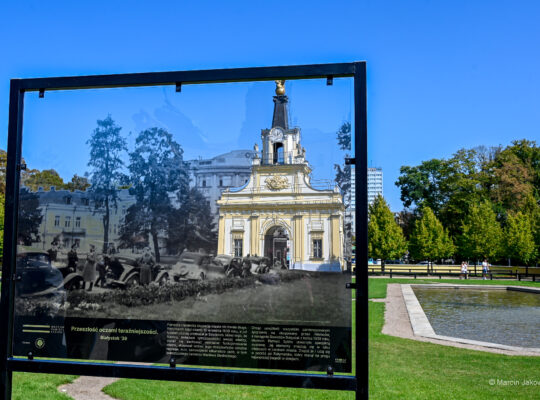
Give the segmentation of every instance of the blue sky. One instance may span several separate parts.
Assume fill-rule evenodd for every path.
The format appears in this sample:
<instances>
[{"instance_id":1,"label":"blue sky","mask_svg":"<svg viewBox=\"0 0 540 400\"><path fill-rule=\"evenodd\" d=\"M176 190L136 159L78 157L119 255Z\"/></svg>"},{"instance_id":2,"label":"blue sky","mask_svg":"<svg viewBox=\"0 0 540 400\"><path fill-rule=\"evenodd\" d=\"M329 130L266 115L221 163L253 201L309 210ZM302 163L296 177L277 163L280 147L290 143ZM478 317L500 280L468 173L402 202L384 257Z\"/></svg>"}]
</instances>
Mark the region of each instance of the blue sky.
<instances>
[{"instance_id":1,"label":"blue sky","mask_svg":"<svg viewBox=\"0 0 540 400\"><path fill-rule=\"evenodd\" d=\"M516 139L523 138L540 141L540 30L538 22L540 1L413 1L395 1L273 2L127 2L14 2L5 1L0 4L0 147L5 148L6 139L9 79L34 77L339 62L366 60L368 64L368 120L370 165L383 167L385 196L395 211L401 209L398 190L394 185L401 165L413 165L434 157L447 157L462 147L505 145ZM217 116L222 130L218 133L239 139L242 133L267 127L264 105L273 90L269 84L251 84L210 91L204 96L204 87L190 93L193 99L212 98L218 111L220 95L228 100L221 109L235 110L205 117L200 111L205 103L188 102L160 88L119 97L134 99L144 98L137 109L130 106L116 114L126 133L145 121L145 113L169 125L193 129L203 137L216 135ZM291 97L292 119L303 128L304 140L312 140L314 149L328 141L334 146L333 125L349 117L347 84L332 89L332 96L324 85L294 83L288 90ZM47 106L41 105L30 95L26 104L25 137L27 144L32 134L36 140L54 116L59 131L87 126L92 129L96 119L102 117L103 109L90 94L59 94L55 97L46 93ZM64 133L67 138L61 145L42 144L44 154L60 154L57 163L67 169L78 161L71 148L74 134ZM327 118L308 108L324 104L331 109ZM65 105L80 109L76 114L58 111ZM261 106L247 109L259 99ZM112 95L103 104L113 104ZM339 155L332 153L329 163Z\"/></svg>"}]
</instances>

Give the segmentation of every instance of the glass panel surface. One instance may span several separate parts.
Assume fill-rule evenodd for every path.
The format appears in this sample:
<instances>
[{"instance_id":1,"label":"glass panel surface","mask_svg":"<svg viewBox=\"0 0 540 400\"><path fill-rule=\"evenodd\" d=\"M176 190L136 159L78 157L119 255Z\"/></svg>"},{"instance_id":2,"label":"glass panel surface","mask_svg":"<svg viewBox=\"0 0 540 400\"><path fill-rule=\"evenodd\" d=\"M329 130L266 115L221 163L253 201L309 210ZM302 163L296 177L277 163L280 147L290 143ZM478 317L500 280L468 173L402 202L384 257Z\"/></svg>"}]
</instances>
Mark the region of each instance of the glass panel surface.
<instances>
[{"instance_id":1,"label":"glass panel surface","mask_svg":"<svg viewBox=\"0 0 540 400\"><path fill-rule=\"evenodd\" d=\"M353 263L354 207L350 167L343 162L346 156L353 157L351 142L352 79L335 79L332 87L322 80L186 85L176 94L173 87L130 88L47 92L43 100L33 93L26 96L22 155L29 169L21 175L14 354L99 360L165 362L174 356L178 364L318 371L352 372L351 292L346 287Z\"/></svg>"}]
</instances>

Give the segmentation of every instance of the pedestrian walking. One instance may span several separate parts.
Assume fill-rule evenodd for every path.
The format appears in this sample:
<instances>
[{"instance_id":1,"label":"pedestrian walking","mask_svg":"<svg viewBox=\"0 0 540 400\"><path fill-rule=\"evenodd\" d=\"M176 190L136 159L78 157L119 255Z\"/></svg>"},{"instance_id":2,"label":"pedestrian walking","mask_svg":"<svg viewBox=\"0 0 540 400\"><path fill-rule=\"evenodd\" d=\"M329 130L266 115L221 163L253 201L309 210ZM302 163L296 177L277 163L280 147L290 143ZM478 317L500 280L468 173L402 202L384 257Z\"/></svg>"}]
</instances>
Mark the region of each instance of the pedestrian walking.
<instances>
[{"instance_id":1,"label":"pedestrian walking","mask_svg":"<svg viewBox=\"0 0 540 400\"><path fill-rule=\"evenodd\" d=\"M50 260L53 261L57 261L57 256L59 248L59 245L57 241L55 239L52 243L51 241L51 248L47 251L50 257Z\"/></svg>"},{"instance_id":2,"label":"pedestrian walking","mask_svg":"<svg viewBox=\"0 0 540 400\"><path fill-rule=\"evenodd\" d=\"M68 259L68 269L70 272L75 272L77 269L78 264L77 245L73 243L70 250L67 255Z\"/></svg>"},{"instance_id":3,"label":"pedestrian walking","mask_svg":"<svg viewBox=\"0 0 540 400\"><path fill-rule=\"evenodd\" d=\"M488 259L484 259L484 260L482 263L482 268L483 280L486 280L487 278L487 273L488 273L490 269L490 265L487 260Z\"/></svg>"},{"instance_id":4,"label":"pedestrian walking","mask_svg":"<svg viewBox=\"0 0 540 400\"><path fill-rule=\"evenodd\" d=\"M106 283L106 273L108 261L108 257L99 257L99 259L96 264L96 269L98 274L98 278L95 283L95 286L98 287L98 286L105 287Z\"/></svg>"},{"instance_id":5,"label":"pedestrian walking","mask_svg":"<svg viewBox=\"0 0 540 400\"><path fill-rule=\"evenodd\" d=\"M91 244L89 252L84 266L83 273L83 290L85 289L87 281L89 284L88 291L92 291L93 284L96 277L96 266L97 256L95 246Z\"/></svg>"},{"instance_id":6,"label":"pedestrian walking","mask_svg":"<svg viewBox=\"0 0 540 400\"><path fill-rule=\"evenodd\" d=\"M461 264L461 272L460 279L468 279L468 266L467 262L463 261Z\"/></svg>"},{"instance_id":7,"label":"pedestrian walking","mask_svg":"<svg viewBox=\"0 0 540 400\"><path fill-rule=\"evenodd\" d=\"M154 258L149 247L146 247L143 252L143 256L139 258L138 262L140 266L140 276L139 280L141 285L148 285L152 279L151 275L152 267L154 266L155 262Z\"/></svg>"}]
</instances>

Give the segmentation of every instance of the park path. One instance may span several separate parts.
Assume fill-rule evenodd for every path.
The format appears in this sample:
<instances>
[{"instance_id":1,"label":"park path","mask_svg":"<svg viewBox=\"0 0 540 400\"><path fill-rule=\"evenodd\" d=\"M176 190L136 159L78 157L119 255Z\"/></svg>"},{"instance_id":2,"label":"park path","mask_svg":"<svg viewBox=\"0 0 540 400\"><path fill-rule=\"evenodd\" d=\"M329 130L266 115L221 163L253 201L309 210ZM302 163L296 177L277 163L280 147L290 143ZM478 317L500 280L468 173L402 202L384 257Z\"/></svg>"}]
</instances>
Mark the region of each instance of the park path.
<instances>
[{"instance_id":1,"label":"park path","mask_svg":"<svg viewBox=\"0 0 540 400\"><path fill-rule=\"evenodd\" d=\"M102 392L102 389L106 386L111 384L120 378L107 378L99 377L81 376L69 384L66 384L58 387L58 391L71 397L76 400L113 400L113 398Z\"/></svg>"}]
</instances>

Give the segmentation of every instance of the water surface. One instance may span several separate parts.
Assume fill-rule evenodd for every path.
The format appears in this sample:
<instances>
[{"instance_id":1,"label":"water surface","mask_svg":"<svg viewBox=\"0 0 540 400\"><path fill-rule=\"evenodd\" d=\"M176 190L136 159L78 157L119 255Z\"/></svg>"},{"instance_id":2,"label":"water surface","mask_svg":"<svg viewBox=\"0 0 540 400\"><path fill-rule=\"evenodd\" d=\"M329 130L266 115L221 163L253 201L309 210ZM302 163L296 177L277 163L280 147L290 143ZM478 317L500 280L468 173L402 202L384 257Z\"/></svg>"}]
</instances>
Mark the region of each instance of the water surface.
<instances>
[{"instance_id":1,"label":"water surface","mask_svg":"<svg viewBox=\"0 0 540 400\"><path fill-rule=\"evenodd\" d=\"M515 346L540 348L540 294L503 290L483 289L454 289L414 288L413 289L424 311L436 334Z\"/></svg>"}]
</instances>

